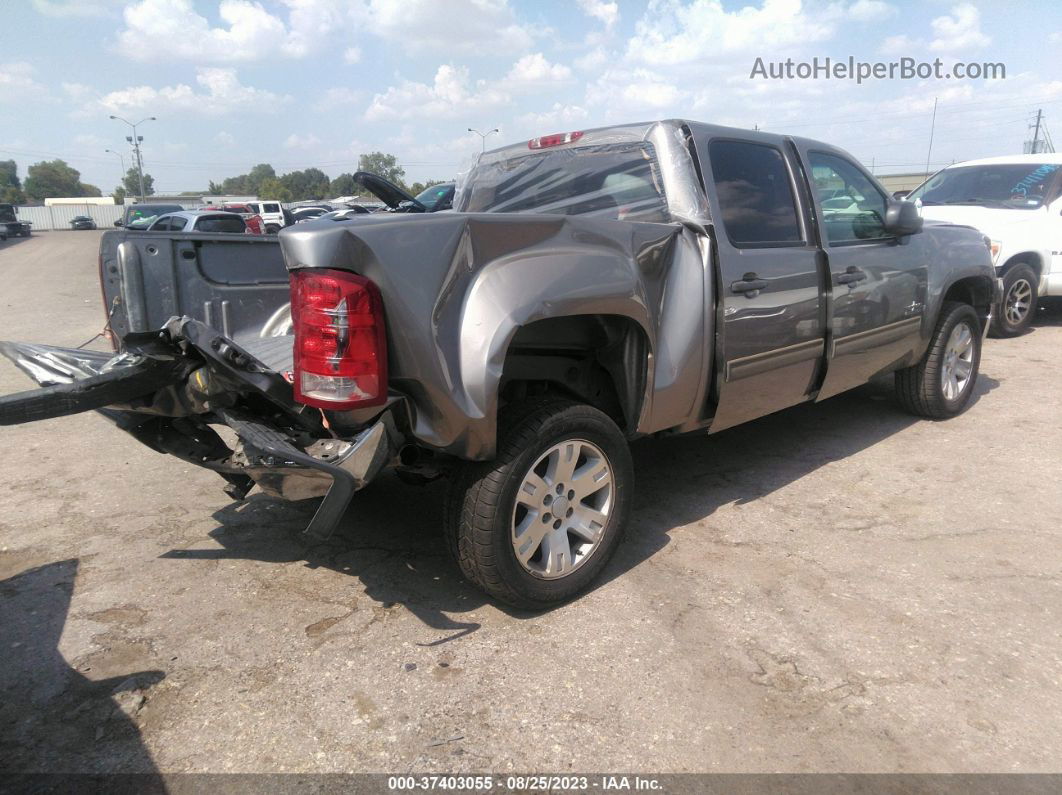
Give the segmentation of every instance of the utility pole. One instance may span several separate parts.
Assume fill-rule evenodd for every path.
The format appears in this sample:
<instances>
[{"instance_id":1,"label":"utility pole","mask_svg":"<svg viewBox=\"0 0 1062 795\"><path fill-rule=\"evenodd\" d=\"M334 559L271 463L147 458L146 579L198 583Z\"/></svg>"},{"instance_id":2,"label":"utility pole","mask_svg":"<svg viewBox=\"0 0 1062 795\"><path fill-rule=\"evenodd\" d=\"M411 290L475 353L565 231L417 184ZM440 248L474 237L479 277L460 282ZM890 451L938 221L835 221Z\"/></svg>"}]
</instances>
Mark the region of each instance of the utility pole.
<instances>
[{"instance_id":1,"label":"utility pole","mask_svg":"<svg viewBox=\"0 0 1062 795\"><path fill-rule=\"evenodd\" d=\"M931 155L935 129L935 121L937 110L938 99L935 96L934 101L930 135L929 144L927 155L925 174L926 180L930 175L930 169Z\"/></svg>"},{"instance_id":2,"label":"utility pole","mask_svg":"<svg viewBox=\"0 0 1062 795\"><path fill-rule=\"evenodd\" d=\"M139 125L149 121L157 120L156 117L148 117L134 124L123 118L112 114L109 118L113 120L118 120L128 125L132 130L132 135L125 138L131 144L134 150L139 180L139 193L141 202L145 201L145 189L140 144L143 140L142 136L137 135L137 128Z\"/></svg>"},{"instance_id":3,"label":"utility pole","mask_svg":"<svg viewBox=\"0 0 1062 795\"><path fill-rule=\"evenodd\" d=\"M481 136L481 155L485 150L485 141L488 136L492 134L500 132L498 128L495 128L485 133L473 128L468 128L468 131L475 133Z\"/></svg>"},{"instance_id":4,"label":"utility pole","mask_svg":"<svg viewBox=\"0 0 1062 795\"><path fill-rule=\"evenodd\" d=\"M1042 120L1042 109L1038 109L1036 118L1034 136L1032 141L1030 154L1037 154Z\"/></svg>"}]
</instances>

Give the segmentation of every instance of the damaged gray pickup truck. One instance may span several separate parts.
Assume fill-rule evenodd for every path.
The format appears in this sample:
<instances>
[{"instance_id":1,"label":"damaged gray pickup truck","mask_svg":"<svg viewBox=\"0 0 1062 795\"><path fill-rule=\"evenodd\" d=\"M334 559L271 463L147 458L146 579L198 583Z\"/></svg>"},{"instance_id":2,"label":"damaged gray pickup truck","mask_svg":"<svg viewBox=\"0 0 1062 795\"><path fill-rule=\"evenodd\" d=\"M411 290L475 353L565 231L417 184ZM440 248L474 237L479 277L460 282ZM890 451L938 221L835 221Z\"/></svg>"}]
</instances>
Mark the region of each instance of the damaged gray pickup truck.
<instances>
[{"instance_id":1,"label":"damaged gray pickup truck","mask_svg":"<svg viewBox=\"0 0 1062 795\"><path fill-rule=\"evenodd\" d=\"M621 539L634 487L628 441L642 435L721 430L805 401L819 401L893 372L899 404L921 416L941 419L961 413L974 391L984 330L999 291L985 237L967 226L923 223L913 204L893 200L851 155L816 141L673 120L545 136L484 154L459 186L454 211L427 215L368 215L346 221L321 220L284 229L277 244L267 239L116 231L103 237L99 267L115 354L2 342L3 353L43 388L0 398L0 425L95 410L153 449L218 472L236 500L253 487L290 500L324 496L306 533L320 538L331 534L357 491L388 467L410 480L450 477L444 525L450 551L466 577L499 600L522 607L542 608L577 595L601 571Z\"/></svg>"}]
</instances>

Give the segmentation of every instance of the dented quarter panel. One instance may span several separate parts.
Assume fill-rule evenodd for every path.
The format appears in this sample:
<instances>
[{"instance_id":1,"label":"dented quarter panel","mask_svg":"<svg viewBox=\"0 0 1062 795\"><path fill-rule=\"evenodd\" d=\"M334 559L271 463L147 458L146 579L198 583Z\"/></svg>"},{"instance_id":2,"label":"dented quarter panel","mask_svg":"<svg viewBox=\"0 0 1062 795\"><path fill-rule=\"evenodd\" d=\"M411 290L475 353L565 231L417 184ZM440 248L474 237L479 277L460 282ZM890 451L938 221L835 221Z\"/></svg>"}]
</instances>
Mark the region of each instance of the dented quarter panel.
<instances>
[{"instance_id":1,"label":"dented quarter panel","mask_svg":"<svg viewBox=\"0 0 1062 795\"><path fill-rule=\"evenodd\" d=\"M644 433L686 423L706 375L703 345L708 320L704 254L695 234L681 224L636 223L574 216L454 213L425 218L373 217L342 223L327 221L283 229L280 238L289 269L333 268L357 272L375 282L383 294L388 331L390 384L413 403L413 434L425 444L467 459L485 460L494 454L498 389L508 345L519 327L539 320L580 315L607 315L632 320L645 336L649 353L634 432Z\"/></svg>"}]
</instances>

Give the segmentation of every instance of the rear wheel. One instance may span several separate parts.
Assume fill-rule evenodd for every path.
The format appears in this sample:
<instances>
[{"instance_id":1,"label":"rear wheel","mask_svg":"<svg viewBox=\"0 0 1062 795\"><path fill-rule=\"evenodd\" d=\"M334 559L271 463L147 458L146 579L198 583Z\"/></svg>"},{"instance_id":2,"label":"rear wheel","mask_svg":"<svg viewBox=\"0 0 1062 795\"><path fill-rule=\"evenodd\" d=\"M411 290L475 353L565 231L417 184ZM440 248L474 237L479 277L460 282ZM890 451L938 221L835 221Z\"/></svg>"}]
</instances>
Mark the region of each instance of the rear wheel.
<instances>
[{"instance_id":1,"label":"rear wheel","mask_svg":"<svg viewBox=\"0 0 1062 795\"><path fill-rule=\"evenodd\" d=\"M1033 269L1025 263L1019 263L1009 269L1003 278L1003 297L992 321L991 331L994 336L1005 337L1016 336L1026 332L1031 325L1034 318L1037 306L1038 280Z\"/></svg>"},{"instance_id":2,"label":"rear wheel","mask_svg":"<svg viewBox=\"0 0 1062 795\"><path fill-rule=\"evenodd\" d=\"M281 227L275 224L267 224L264 231L268 234L276 234L280 231Z\"/></svg>"},{"instance_id":3,"label":"rear wheel","mask_svg":"<svg viewBox=\"0 0 1062 795\"><path fill-rule=\"evenodd\" d=\"M957 415L963 411L972 396L978 374L981 349L981 330L979 318L973 307L963 303L946 302L942 307L932 341L921 362L895 373L895 387L898 400L905 409L914 414L934 419L946 419Z\"/></svg>"},{"instance_id":4,"label":"rear wheel","mask_svg":"<svg viewBox=\"0 0 1062 795\"><path fill-rule=\"evenodd\" d=\"M520 608L540 609L565 601L585 589L607 563L620 540L629 511L633 472L629 448L621 431L609 417L593 407L549 397L507 409L500 420L498 455L492 462L467 464L455 473L447 504L446 529L450 551L467 579L501 601Z\"/></svg>"}]
</instances>

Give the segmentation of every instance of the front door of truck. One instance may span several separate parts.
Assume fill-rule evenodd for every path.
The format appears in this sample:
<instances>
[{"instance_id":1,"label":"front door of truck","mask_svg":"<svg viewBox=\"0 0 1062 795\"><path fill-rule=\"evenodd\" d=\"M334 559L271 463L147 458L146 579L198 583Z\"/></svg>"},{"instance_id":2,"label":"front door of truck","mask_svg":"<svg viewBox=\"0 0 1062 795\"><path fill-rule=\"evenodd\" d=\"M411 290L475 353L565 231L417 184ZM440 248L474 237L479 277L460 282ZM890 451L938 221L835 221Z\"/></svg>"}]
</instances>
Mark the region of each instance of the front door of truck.
<instances>
[{"instance_id":1,"label":"front door of truck","mask_svg":"<svg viewBox=\"0 0 1062 795\"><path fill-rule=\"evenodd\" d=\"M696 142L715 223L715 237L718 250L716 361L720 363L714 382L717 404L710 430L720 430L807 400L815 387L824 351L825 330L819 260L821 253L811 235L810 225L797 199L801 194L791 159L786 157L780 137L763 135L751 141L722 138Z\"/></svg>"},{"instance_id":2,"label":"front door of truck","mask_svg":"<svg viewBox=\"0 0 1062 795\"><path fill-rule=\"evenodd\" d=\"M908 364L920 345L922 320L925 314L929 254L925 235L910 235L899 239L885 230L884 221L888 198L874 180L857 164L839 152L803 148L801 153L810 167L809 176L816 203L821 236L829 268L827 368L818 401L867 382L875 376Z\"/></svg>"}]
</instances>

